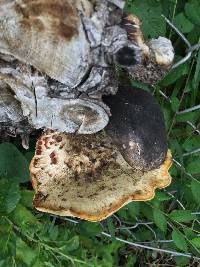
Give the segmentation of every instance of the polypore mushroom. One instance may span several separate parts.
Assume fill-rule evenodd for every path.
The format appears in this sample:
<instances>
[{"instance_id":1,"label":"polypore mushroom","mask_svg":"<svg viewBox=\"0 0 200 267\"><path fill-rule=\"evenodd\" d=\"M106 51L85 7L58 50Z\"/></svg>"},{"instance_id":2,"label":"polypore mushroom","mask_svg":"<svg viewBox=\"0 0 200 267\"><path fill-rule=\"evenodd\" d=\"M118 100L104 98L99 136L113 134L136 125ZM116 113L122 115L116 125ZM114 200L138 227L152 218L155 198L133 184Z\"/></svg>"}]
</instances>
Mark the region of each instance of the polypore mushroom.
<instances>
[{"instance_id":1,"label":"polypore mushroom","mask_svg":"<svg viewBox=\"0 0 200 267\"><path fill-rule=\"evenodd\" d=\"M33 187L36 192L33 203L36 209L40 211L47 212L63 216L73 216L92 221L98 221L104 219L128 203L134 200L143 201L153 199L156 188L164 188L170 184L171 178L168 172L172 162L170 151L167 150L163 118L159 108L151 95L139 90L128 87L122 87L116 96L106 100L106 102L111 108L112 118L106 129L97 134L89 135L79 135L65 134L49 130L41 136L36 145L36 153L31 163L30 168Z\"/></svg>"},{"instance_id":2,"label":"polypore mushroom","mask_svg":"<svg viewBox=\"0 0 200 267\"><path fill-rule=\"evenodd\" d=\"M105 129L106 133L111 137L113 142L117 145L125 160L135 169L147 171L159 167L165 159L167 152L167 140L165 128L164 118L159 106L154 98L150 93L128 86L120 87L116 95L104 98L105 103L109 106L112 114L108 125Z\"/></svg>"},{"instance_id":3,"label":"polypore mushroom","mask_svg":"<svg viewBox=\"0 0 200 267\"><path fill-rule=\"evenodd\" d=\"M164 161L160 166L149 171L134 170L124 159L118 149L112 144L112 140L103 132L92 135L75 135L49 131L43 134L37 142L36 153L30 165L30 170L33 187L36 191L33 204L37 210L63 216L72 216L91 221L98 221L104 219L115 212L123 206L134 200L143 201L153 199L156 188L163 188L169 185L171 180L168 170L171 164L171 154L168 152Z\"/></svg>"}]
</instances>

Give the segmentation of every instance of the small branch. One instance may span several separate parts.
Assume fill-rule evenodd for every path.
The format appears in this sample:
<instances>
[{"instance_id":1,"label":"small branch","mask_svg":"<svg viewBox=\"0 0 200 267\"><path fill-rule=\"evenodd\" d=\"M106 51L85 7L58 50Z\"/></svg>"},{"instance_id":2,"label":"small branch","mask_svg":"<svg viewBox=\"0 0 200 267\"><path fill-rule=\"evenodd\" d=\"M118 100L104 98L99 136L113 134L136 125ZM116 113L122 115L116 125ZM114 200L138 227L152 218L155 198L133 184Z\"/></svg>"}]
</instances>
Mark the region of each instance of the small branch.
<instances>
[{"instance_id":1,"label":"small branch","mask_svg":"<svg viewBox=\"0 0 200 267\"><path fill-rule=\"evenodd\" d=\"M183 64L189 60L192 55L192 52L189 52L186 56L172 66L172 70Z\"/></svg>"},{"instance_id":2,"label":"small branch","mask_svg":"<svg viewBox=\"0 0 200 267\"><path fill-rule=\"evenodd\" d=\"M132 246L139 248L141 248L151 250L159 252L161 252L173 255L174 256L180 256L190 258L192 258L196 260L200 260L200 257L196 257L189 253L181 253L169 250L162 249L148 246L132 242L119 238L116 237L116 240L129 245ZM111 238L111 235L105 232L102 232L101 234L107 237Z\"/></svg>"},{"instance_id":3,"label":"small branch","mask_svg":"<svg viewBox=\"0 0 200 267\"><path fill-rule=\"evenodd\" d=\"M192 122L188 121L187 120L187 124L191 126L195 132L199 134L200 136L200 131L198 129Z\"/></svg>"},{"instance_id":4,"label":"small branch","mask_svg":"<svg viewBox=\"0 0 200 267\"><path fill-rule=\"evenodd\" d=\"M144 242L146 241L142 242L137 242L137 244L142 244L155 243L171 243L175 241L172 240L151 240L153 241L148 241Z\"/></svg>"},{"instance_id":5,"label":"small branch","mask_svg":"<svg viewBox=\"0 0 200 267\"><path fill-rule=\"evenodd\" d=\"M165 20L170 26L180 37L188 47L190 49L191 48L191 44L190 43L184 35L178 30L176 26L172 23L163 15L162 16Z\"/></svg>"},{"instance_id":6,"label":"small branch","mask_svg":"<svg viewBox=\"0 0 200 267\"><path fill-rule=\"evenodd\" d=\"M112 217L117 220L120 226L122 225L122 223L120 219L118 217L118 215L117 217L114 213L112 216Z\"/></svg>"},{"instance_id":7,"label":"small branch","mask_svg":"<svg viewBox=\"0 0 200 267\"><path fill-rule=\"evenodd\" d=\"M141 244L128 241L121 238L115 237L116 240L125 244L127 244L134 247L139 248L146 249L154 251L161 252L165 253L170 254L173 256L175 256L180 257L180 256L194 259L195 260L200 260L200 257L196 257L189 253L182 253L170 250L167 250L154 247L143 245ZM62 218L66 221L68 221L77 224L80 222L73 220L66 218ZM101 232L102 235L107 237L111 238L113 237L109 234L105 232ZM171 242L171 240L168 241ZM167 239L165 242L166 243Z\"/></svg>"},{"instance_id":8,"label":"small branch","mask_svg":"<svg viewBox=\"0 0 200 267\"><path fill-rule=\"evenodd\" d=\"M200 47L200 43L197 44L192 46L188 49L188 52L192 52L199 49Z\"/></svg>"},{"instance_id":9,"label":"small branch","mask_svg":"<svg viewBox=\"0 0 200 267\"><path fill-rule=\"evenodd\" d=\"M191 57L192 56L192 52L194 52L194 51L199 49L200 48L200 44L199 43L195 45L192 46L190 42L187 39L178 29L175 25L171 22L163 15L162 16L165 20L170 26L179 36L181 38L188 48L186 51L186 53L187 53L185 57L176 63L172 66L172 69L174 69L188 61Z\"/></svg>"},{"instance_id":10,"label":"small branch","mask_svg":"<svg viewBox=\"0 0 200 267\"><path fill-rule=\"evenodd\" d=\"M200 148L196 149L190 152L184 153L183 156L184 157L188 156L193 154L200 153Z\"/></svg>"},{"instance_id":11,"label":"small branch","mask_svg":"<svg viewBox=\"0 0 200 267\"><path fill-rule=\"evenodd\" d=\"M116 229L122 230L120 229L134 229L141 225L146 225L144 226L155 224L152 222L139 222L134 225L129 227L130 226L125 227L127 226L123 226Z\"/></svg>"},{"instance_id":12,"label":"small branch","mask_svg":"<svg viewBox=\"0 0 200 267\"><path fill-rule=\"evenodd\" d=\"M195 106L191 108L183 110L184 111L177 112L178 115L187 113L200 109L200 105L196 105L198 106Z\"/></svg>"},{"instance_id":13,"label":"small branch","mask_svg":"<svg viewBox=\"0 0 200 267\"><path fill-rule=\"evenodd\" d=\"M175 198L175 200L180 206L184 211L185 209L185 208L181 202L172 194L168 192L166 193L173 198L174 200ZM166 191L166 190L165 189L165 191Z\"/></svg>"},{"instance_id":14,"label":"small branch","mask_svg":"<svg viewBox=\"0 0 200 267\"><path fill-rule=\"evenodd\" d=\"M159 90L160 95L161 95L167 100L171 103L171 100L163 91Z\"/></svg>"}]
</instances>

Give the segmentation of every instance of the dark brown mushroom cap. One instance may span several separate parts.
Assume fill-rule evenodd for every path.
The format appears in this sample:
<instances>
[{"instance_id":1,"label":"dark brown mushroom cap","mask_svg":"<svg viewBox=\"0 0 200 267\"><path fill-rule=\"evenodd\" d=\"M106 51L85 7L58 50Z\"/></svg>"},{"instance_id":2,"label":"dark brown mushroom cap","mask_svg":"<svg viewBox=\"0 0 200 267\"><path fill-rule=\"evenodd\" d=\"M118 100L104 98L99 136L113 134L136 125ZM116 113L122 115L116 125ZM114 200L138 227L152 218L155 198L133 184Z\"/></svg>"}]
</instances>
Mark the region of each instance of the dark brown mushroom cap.
<instances>
[{"instance_id":1,"label":"dark brown mushroom cap","mask_svg":"<svg viewBox=\"0 0 200 267\"><path fill-rule=\"evenodd\" d=\"M104 98L105 103L110 107L112 116L108 125L105 129L107 133L112 139L114 143L115 143L125 159L133 168L143 170L150 170L156 168L162 164L167 154L167 140L164 119L160 107L153 96L149 93L142 90L133 88L129 86L124 87L120 87L117 94L114 96Z\"/></svg>"}]
</instances>

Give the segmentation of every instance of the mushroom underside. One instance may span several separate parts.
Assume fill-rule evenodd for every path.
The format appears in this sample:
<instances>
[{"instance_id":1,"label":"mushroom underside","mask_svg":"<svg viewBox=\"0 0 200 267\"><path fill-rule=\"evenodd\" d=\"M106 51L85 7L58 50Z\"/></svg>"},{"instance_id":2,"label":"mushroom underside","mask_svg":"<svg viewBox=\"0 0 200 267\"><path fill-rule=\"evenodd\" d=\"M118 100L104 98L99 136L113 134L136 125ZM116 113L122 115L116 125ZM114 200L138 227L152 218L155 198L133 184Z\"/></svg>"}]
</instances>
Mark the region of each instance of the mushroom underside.
<instances>
[{"instance_id":1,"label":"mushroom underside","mask_svg":"<svg viewBox=\"0 0 200 267\"><path fill-rule=\"evenodd\" d=\"M134 200L141 201L153 199L156 188L163 188L169 185L171 180L168 170L171 165L171 155L169 150L164 161L159 168L148 171L139 171L127 164L117 148L113 145L111 140L104 131L93 135L82 135L62 134L58 132L48 131L37 141L36 152L30 166L30 170L33 186L36 192L33 203L37 210L63 216L70 216L77 217L91 221L98 221L106 218L123 206Z\"/></svg>"}]
</instances>

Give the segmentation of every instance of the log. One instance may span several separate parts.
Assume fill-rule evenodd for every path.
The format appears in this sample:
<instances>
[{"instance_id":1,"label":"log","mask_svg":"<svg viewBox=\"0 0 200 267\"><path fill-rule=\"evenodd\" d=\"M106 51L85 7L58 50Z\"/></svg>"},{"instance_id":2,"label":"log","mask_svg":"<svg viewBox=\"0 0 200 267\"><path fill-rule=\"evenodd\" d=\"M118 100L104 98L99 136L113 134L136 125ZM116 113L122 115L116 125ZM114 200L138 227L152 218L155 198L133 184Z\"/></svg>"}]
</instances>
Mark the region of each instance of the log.
<instances>
[{"instance_id":1,"label":"log","mask_svg":"<svg viewBox=\"0 0 200 267\"><path fill-rule=\"evenodd\" d=\"M33 1L19 0L1 0L0 6L0 136L21 135L24 147L28 147L28 136L36 130L49 128L67 133L92 134L104 129L109 122L111 114L109 106L103 102L102 97L106 95L115 95L118 90L118 78L114 68L119 64L133 79L151 84L158 82L169 70L174 58L174 53L171 41L163 37L145 42L142 35L139 19L132 15L123 14L124 0L96 0L92 1L86 0L37 0Z\"/></svg>"}]
</instances>

